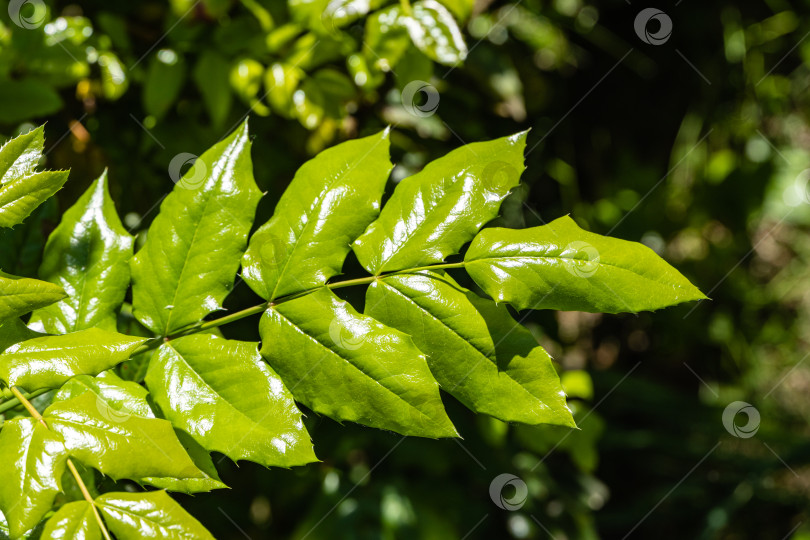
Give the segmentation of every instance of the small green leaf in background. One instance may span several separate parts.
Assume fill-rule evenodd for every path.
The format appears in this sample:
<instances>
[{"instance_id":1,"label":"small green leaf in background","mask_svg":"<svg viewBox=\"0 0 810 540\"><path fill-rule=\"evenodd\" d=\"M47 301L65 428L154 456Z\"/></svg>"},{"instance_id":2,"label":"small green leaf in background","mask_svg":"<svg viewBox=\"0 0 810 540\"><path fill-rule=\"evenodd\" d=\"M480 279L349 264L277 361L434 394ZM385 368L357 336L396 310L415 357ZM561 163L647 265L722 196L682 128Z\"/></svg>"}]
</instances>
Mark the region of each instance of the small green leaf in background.
<instances>
[{"instance_id":1,"label":"small green leaf in background","mask_svg":"<svg viewBox=\"0 0 810 540\"><path fill-rule=\"evenodd\" d=\"M133 298L133 313L138 320L155 333L166 336L185 326L196 323L210 313L217 310L232 287L239 262L247 243L247 238L261 194L253 179L247 121L227 138L215 145L198 158L162 203L160 212L151 225L144 245L132 260Z\"/></svg>"},{"instance_id":2,"label":"small green leaf in background","mask_svg":"<svg viewBox=\"0 0 810 540\"><path fill-rule=\"evenodd\" d=\"M265 70L264 66L259 62L250 58L243 58L238 61L231 67L229 79L231 87L237 96L245 103L251 106L252 111L262 116L267 116L270 112L269 108L263 103L257 97L262 86Z\"/></svg>"},{"instance_id":3,"label":"small green leaf in background","mask_svg":"<svg viewBox=\"0 0 810 540\"><path fill-rule=\"evenodd\" d=\"M512 319L506 308L461 287L448 276L430 272L416 274L397 275L378 280L369 287L366 300L367 314L388 325L412 336L416 344L426 355L431 372L443 389L458 399L473 411L490 415L504 421L533 424L546 423L575 427L557 374L547 353L537 343L531 333Z\"/></svg>"},{"instance_id":4,"label":"small green leaf in background","mask_svg":"<svg viewBox=\"0 0 810 540\"><path fill-rule=\"evenodd\" d=\"M611 313L650 311L688 301L704 299L704 295L676 270L643 244L602 236L582 230L570 217L564 216L547 225L521 230L494 228L484 230L473 241L465 256L466 269L480 287L497 302L506 302L520 309L547 309Z\"/></svg>"},{"instance_id":5,"label":"small green leaf in background","mask_svg":"<svg viewBox=\"0 0 810 540\"><path fill-rule=\"evenodd\" d=\"M235 461L245 459L267 466L289 467L317 461L312 449L312 444L291 395L276 375L259 356L257 344L223 339L212 335L198 334L173 340L162 345L151 361L146 381L156 403L172 423L190 434L207 450L220 452Z\"/></svg>"},{"instance_id":6,"label":"small green leaf in background","mask_svg":"<svg viewBox=\"0 0 810 540\"><path fill-rule=\"evenodd\" d=\"M117 55L109 51L99 53L98 62L100 68L101 74L102 93L105 98L112 101L119 99L126 91L129 85L129 80L126 74L126 68L120 60Z\"/></svg>"},{"instance_id":7,"label":"small green leaf in background","mask_svg":"<svg viewBox=\"0 0 810 540\"><path fill-rule=\"evenodd\" d=\"M156 491L145 493L132 493L114 492L103 494L95 499L95 503L102 513L109 528L118 540L140 540L144 539L167 540L214 540L213 536L195 519L185 511L182 507L163 491Z\"/></svg>"},{"instance_id":8,"label":"small green leaf in background","mask_svg":"<svg viewBox=\"0 0 810 540\"><path fill-rule=\"evenodd\" d=\"M57 388L74 376L85 374L94 375L111 368L128 358L146 339L93 328L59 336L42 336L13 345L0 355L0 378L10 386L21 386L29 391L45 388Z\"/></svg>"},{"instance_id":9,"label":"small green leaf in background","mask_svg":"<svg viewBox=\"0 0 810 540\"><path fill-rule=\"evenodd\" d=\"M62 288L49 282L9 275L0 270L0 321L18 317L36 309L52 304L68 296Z\"/></svg>"},{"instance_id":10,"label":"small green leaf in background","mask_svg":"<svg viewBox=\"0 0 810 540\"><path fill-rule=\"evenodd\" d=\"M38 310L32 314L31 327L50 333L62 334L95 327L111 331L116 329L116 313L124 298L130 279L129 260L132 256L133 240L122 225L109 194L106 170L63 216L60 224L49 237L39 274L41 278L61 286L69 296L60 302Z\"/></svg>"},{"instance_id":11,"label":"small green leaf in background","mask_svg":"<svg viewBox=\"0 0 810 540\"><path fill-rule=\"evenodd\" d=\"M375 135L343 143L320 153L301 167L280 200L271 219L254 233L242 261L243 278L256 293L268 300L322 285L330 278L340 273L350 245L378 214L382 193L392 167L389 156L389 133L385 130Z\"/></svg>"},{"instance_id":12,"label":"small green leaf in background","mask_svg":"<svg viewBox=\"0 0 810 540\"><path fill-rule=\"evenodd\" d=\"M86 501L74 501L64 505L47 521L41 537L44 540L101 540L101 533L90 503Z\"/></svg>"},{"instance_id":13,"label":"small green leaf in background","mask_svg":"<svg viewBox=\"0 0 810 540\"><path fill-rule=\"evenodd\" d=\"M232 104L232 93L228 79L230 70L230 65L226 58L214 50L208 49L201 54L194 68L193 77L214 126L221 126L226 120Z\"/></svg>"},{"instance_id":14,"label":"small green leaf in background","mask_svg":"<svg viewBox=\"0 0 810 540\"><path fill-rule=\"evenodd\" d=\"M408 336L356 311L326 288L268 309L260 320L260 331L263 341L261 353L291 390L296 399L315 411L339 421L350 421L403 434L434 438L459 436L443 408L438 385L431 375L424 357Z\"/></svg>"},{"instance_id":15,"label":"small green leaf in background","mask_svg":"<svg viewBox=\"0 0 810 540\"><path fill-rule=\"evenodd\" d=\"M361 264L373 274L422 266L443 261L446 256L455 253L477 233L484 224L497 217L501 202L518 183L524 167L523 158L526 136L525 132L508 137L465 145L430 163L421 171L401 181L378 217L355 242L353 248Z\"/></svg>"},{"instance_id":16,"label":"small green leaf in background","mask_svg":"<svg viewBox=\"0 0 810 540\"><path fill-rule=\"evenodd\" d=\"M61 110L64 105L57 91L51 86L45 83L31 78L21 80L0 80L0 124L14 124L24 121L51 115Z\"/></svg>"},{"instance_id":17,"label":"small green leaf in background","mask_svg":"<svg viewBox=\"0 0 810 540\"><path fill-rule=\"evenodd\" d=\"M164 419L146 418L113 409L91 392L66 401L57 401L42 414L50 429L61 434L70 454L84 464L94 468L116 480L125 478L135 480L148 477L204 478L205 474L198 469L179 441L170 423Z\"/></svg>"},{"instance_id":18,"label":"small green leaf in background","mask_svg":"<svg viewBox=\"0 0 810 540\"><path fill-rule=\"evenodd\" d=\"M185 82L186 74L186 66L183 57L177 52L171 49L162 49L155 54L150 61L143 90L143 105L146 113L160 119L168 112L179 96Z\"/></svg>"},{"instance_id":19,"label":"small green leaf in background","mask_svg":"<svg viewBox=\"0 0 810 540\"><path fill-rule=\"evenodd\" d=\"M452 15L443 5L434 0L422 0L413 4L410 13L401 15L401 22L406 28L414 44L429 57L439 63L450 66L454 66L464 61L468 51L459 27Z\"/></svg>"},{"instance_id":20,"label":"small green leaf in background","mask_svg":"<svg viewBox=\"0 0 810 540\"><path fill-rule=\"evenodd\" d=\"M402 9L398 4L376 12L367 18L363 43L364 47L363 51L366 58L375 68L385 72L393 70L411 44L407 30L401 21Z\"/></svg>"},{"instance_id":21,"label":"small green leaf in background","mask_svg":"<svg viewBox=\"0 0 810 540\"><path fill-rule=\"evenodd\" d=\"M39 422L31 418L15 418L4 423L0 432L0 463L4 464L0 471L0 509L8 521L11 538L18 538L36 526L53 505L54 498L61 490L60 480L65 469L68 455L61 436L51 431Z\"/></svg>"}]
</instances>

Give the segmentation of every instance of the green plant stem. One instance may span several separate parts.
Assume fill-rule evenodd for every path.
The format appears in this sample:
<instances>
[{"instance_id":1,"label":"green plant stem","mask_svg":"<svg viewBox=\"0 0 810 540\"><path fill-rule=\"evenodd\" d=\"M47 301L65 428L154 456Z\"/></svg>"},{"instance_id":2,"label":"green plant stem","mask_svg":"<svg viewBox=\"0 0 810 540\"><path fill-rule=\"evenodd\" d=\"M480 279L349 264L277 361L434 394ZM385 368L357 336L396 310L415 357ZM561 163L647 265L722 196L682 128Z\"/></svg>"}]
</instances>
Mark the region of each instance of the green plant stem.
<instances>
[{"instance_id":1,"label":"green plant stem","mask_svg":"<svg viewBox=\"0 0 810 540\"><path fill-rule=\"evenodd\" d=\"M106 540L112 540L110 535L95 505L94 501L75 466L70 458L67 458L67 465L78 485L86 501L90 504L97 522ZM31 416L47 429L50 429L41 415L31 403L18 388L12 386L11 391L15 397L25 408Z\"/></svg>"},{"instance_id":2,"label":"green plant stem","mask_svg":"<svg viewBox=\"0 0 810 540\"><path fill-rule=\"evenodd\" d=\"M3 403L0 403L0 415L6 411L14 408L20 405L21 403L19 399L15 397ZM31 400L49 391L49 389L41 389L34 392L26 394L23 394L26 399Z\"/></svg>"},{"instance_id":3,"label":"green plant stem","mask_svg":"<svg viewBox=\"0 0 810 540\"><path fill-rule=\"evenodd\" d=\"M310 293L321 287L317 287L279 298L271 302L266 302L211 321L201 322L183 329L167 337L150 339L132 352L130 358L157 347L165 341L202 332L254 315L264 312L268 307L278 305ZM353 286L370 284L376 280L390 276L408 274L425 270L439 270L465 267L464 261L457 263L444 263L419 267L397 271L384 274L335 282L326 284L328 288L335 289ZM16 398L0 404L0 414L17 406L23 401ZM47 388L27 395L30 399L48 391Z\"/></svg>"},{"instance_id":4,"label":"green plant stem","mask_svg":"<svg viewBox=\"0 0 810 540\"><path fill-rule=\"evenodd\" d=\"M412 14L412 8L409 0L400 0L400 5L401 3L403 13L407 16L411 16Z\"/></svg>"}]
</instances>

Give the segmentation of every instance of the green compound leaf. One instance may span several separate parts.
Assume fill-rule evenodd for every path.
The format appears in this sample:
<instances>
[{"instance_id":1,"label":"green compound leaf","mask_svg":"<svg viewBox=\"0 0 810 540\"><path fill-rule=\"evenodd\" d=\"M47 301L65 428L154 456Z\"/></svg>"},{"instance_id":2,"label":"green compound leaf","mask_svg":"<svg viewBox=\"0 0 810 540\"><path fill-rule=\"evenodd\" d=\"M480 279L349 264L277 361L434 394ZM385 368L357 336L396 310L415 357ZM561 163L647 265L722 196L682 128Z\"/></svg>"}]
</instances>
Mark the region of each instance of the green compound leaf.
<instances>
[{"instance_id":1,"label":"green compound leaf","mask_svg":"<svg viewBox=\"0 0 810 540\"><path fill-rule=\"evenodd\" d=\"M220 309L221 303L233 286L234 279L246 242L260 194L253 178L246 121L234 133L205 152L178 182L173 191L163 201L160 212L150 227L145 245L132 260L133 296L133 312L137 319L158 335L168 335L186 326L197 322L213 311Z\"/></svg>"},{"instance_id":2,"label":"green compound leaf","mask_svg":"<svg viewBox=\"0 0 810 540\"><path fill-rule=\"evenodd\" d=\"M411 335L418 347L426 354L429 367L443 389L458 399L473 411L490 415L504 421L534 424L546 423L575 427L559 378L546 351L539 346L530 332L513 320L506 309L461 287L448 276L429 272L392 276L375 282L368 288L366 302L367 314L386 324Z\"/></svg>"},{"instance_id":3,"label":"green compound leaf","mask_svg":"<svg viewBox=\"0 0 810 540\"><path fill-rule=\"evenodd\" d=\"M94 516L91 504L86 501L77 501L64 504L47 522L41 537L42 540L101 540L101 532Z\"/></svg>"},{"instance_id":4,"label":"green compound leaf","mask_svg":"<svg viewBox=\"0 0 810 540\"><path fill-rule=\"evenodd\" d=\"M168 421L154 418L146 418L113 409L91 392L66 401L59 401L50 406L43 415L45 420L52 430L62 435L70 455L116 480L124 478L136 480L144 477L204 478L205 474L199 470L183 448Z\"/></svg>"},{"instance_id":5,"label":"green compound leaf","mask_svg":"<svg viewBox=\"0 0 810 540\"><path fill-rule=\"evenodd\" d=\"M423 0L413 4L410 15L404 15L400 17L400 24L405 26L414 44L429 57L437 62L445 65L454 66L464 61L467 55L468 51L459 27L452 15L443 5L434 0Z\"/></svg>"},{"instance_id":6,"label":"green compound leaf","mask_svg":"<svg viewBox=\"0 0 810 540\"><path fill-rule=\"evenodd\" d=\"M0 378L10 386L20 386L29 391L45 388L58 388L72 377L84 374L94 375L111 368L127 359L146 339L93 328L61 336L45 336L32 339L13 345L0 355Z\"/></svg>"},{"instance_id":7,"label":"green compound leaf","mask_svg":"<svg viewBox=\"0 0 810 540\"><path fill-rule=\"evenodd\" d=\"M465 256L466 269L480 287L497 302L507 302L519 309L550 309L610 313L633 312L652 310L706 297L683 276L647 247L641 244L594 234L580 229L572 219L566 216L558 219L547 225L521 230L494 228L484 230L475 238Z\"/></svg>"},{"instance_id":8,"label":"green compound leaf","mask_svg":"<svg viewBox=\"0 0 810 540\"><path fill-rule=\"evenodd\" d=\"M422 266L443 261L446 256L457 252L463 245L471 240L484 224L497 217L501 202L519 182L520 175L524 168L523 158L526 136L525 132L508 137L463 146L430 163L420 172L401 181L378 217L352 246L361 264L373 274Z\"/></svg>"},{"instance_id":9,"label":"green compound leaf","mask_svg":"<svg viewBox=\"0 0 810 540\"><path fill-rule=\"evenodd\" d=\"M198 334L173 340L162 345L151 360L146 382L157 404L172 423L192 436L207 450L220 452L235 461L245 459L267 466L289 467L317 461L310 440L292 396L275 373L265 364L257 350L257 344L228 340L211 335Z\"/></svg>"},{"instance_id":10,"label":"green compound leaf","mask_svg":"<svg viewBox=\"0 0 810 540\"><path fill-rule=\"evenodd\" d=\"M339 421L350 421L407 435L437 438L458 436L443 407L436 382L431 375L423 355L413 343L410 337L356 312L351 306L325 288L311 294L271 307L261 316L260 331L263 341L261 353L290 388L296 399L315 411Z\"/></svg>"},{"instance_id":11,"label":"green compound leaf","mask_svg":"<svg viewBox=\"0 0 810 540\"><path fill-rule=\"evenodd\" d=\"M109 528L118 540L140 540L144 539L167 540L214 540L213 536L195 519L190 515L163 490L145 493L131 493L115 492L103 494L95 499L95 503L102 513Z\"/></svg>"},{"instance_id":12,"label":"green compound leaf","mask_svg":"<svg viewBox=\"0 0 810 540\"><path fill-rule=\"evenodd\" d=\"M0 321L18 317L36 309L55 303L68 296L62 288L54 284L29 278L14 276L0 271Z\"/></svg>"},{"instance_id":13,"label":"green compound leaf","mask_svg":"<svg viewBox=\"0 0 810 540\"><path fill-rule=\"evenodd\" d=\"M324 151L301 167L279 202L272 218L255 232L243 259L243 278L258 295L270 300L288 294L321 286L331 277L340 273L350 245L379 213L380 200L392 166L389 157L389 133L385 130L373 136L346 142Z\"/></svg>"},{"instance_id":14,"label":"green compound leaf","mask_svg":"<svg viewBox=\"0 0 810 540\"><path fill-rule=\"evenodd\" d=\"M36 526L51 508L55 497L61 490L61 479L66 466L67 452L61 436L51 431L36 420L29 418L15 418L4 422L0 436L0 509L7 520L11 538L19 538Z\"/></svg>"},{"instance_id":15,"label":"green compound leaf","mask_svg":"<svg viewBox=\"0 0 810 540\"><path fill-rule=\"evenodd\" d=\"M41 278L61 286L70 296L60 302L39 310L32 315L33 328L40 328L49 333L63 334L94 327L112 331L116 329L116 313L122 302L129 284L130 271L128 262L132 255L133 240L123 227L109 194L106 170L64 215L61 222L48 239L42 264L39 273Z\"/></svg>"}]
</instances>

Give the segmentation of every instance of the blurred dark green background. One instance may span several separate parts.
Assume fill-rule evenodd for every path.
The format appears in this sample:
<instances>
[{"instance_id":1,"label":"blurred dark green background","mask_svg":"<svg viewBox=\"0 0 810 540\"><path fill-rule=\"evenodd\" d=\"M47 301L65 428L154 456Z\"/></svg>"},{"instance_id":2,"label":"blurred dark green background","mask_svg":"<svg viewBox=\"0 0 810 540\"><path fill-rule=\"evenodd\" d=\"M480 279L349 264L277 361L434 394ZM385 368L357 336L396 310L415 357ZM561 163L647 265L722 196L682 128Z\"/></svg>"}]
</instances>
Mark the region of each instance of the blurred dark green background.
<instances>
[{"instance_id":1,"label":"blurred dark green background","mask_svg":"<svg viewBox=\"0 0 810 540\"><path fill-rule=\"evenodd\" d=\"M320 464L285 472L214 457L231 491L177 498L220 539L591 538L810 539L810 255L810 92L810 1L778 0L744 2L556 0L476 3L469 14L464 1L446 2L460 21L470 53L463 65L437 65L406 42L390 42L404 50L389 72L379 60L391 52L369 42L371 16L325 25L322 1L218 0L36 2L0 5L0 134L9 137L47 120L47 167L73 170L57 204L66 209L107 166L114 200L132 233L145 231L162 197L173 187L168 164L179 153L200 154L250 113L255 177L266 194L256 224L264 222L298 166L321 148L393 125L394 181L463 143L494 138L530 128L524 189L507 200L501 219L507 227L533 226L569 213L591 231L647 243L713 299L656 313L620 316L543 312L520 314L557 362L582 431L508 425L476 415L443 395L463 440L418 440L307 415ZM50 204L9 234L16 249L0 254L0 267L15 274L35 276L44 239L55 224L59 211ZM514 474L530 491L519 510L503 510L490 496L491 482L502 473ZM759 431L745 439L723 426L723 411L736 400L750 403L760 415ZM226 303L231 310L259 303L248 287L239 285ZM258 340L255 319L225 328L227 337ZM637 33L633 22L649 6L661 11ZM407 91L413 81L430 83L427 93ZM434 87L440 99L436 108L429 102ZM347 274L360 268L350 259ZM510 500L514 485L501 493Z\"/></svg>"}]
</instances>

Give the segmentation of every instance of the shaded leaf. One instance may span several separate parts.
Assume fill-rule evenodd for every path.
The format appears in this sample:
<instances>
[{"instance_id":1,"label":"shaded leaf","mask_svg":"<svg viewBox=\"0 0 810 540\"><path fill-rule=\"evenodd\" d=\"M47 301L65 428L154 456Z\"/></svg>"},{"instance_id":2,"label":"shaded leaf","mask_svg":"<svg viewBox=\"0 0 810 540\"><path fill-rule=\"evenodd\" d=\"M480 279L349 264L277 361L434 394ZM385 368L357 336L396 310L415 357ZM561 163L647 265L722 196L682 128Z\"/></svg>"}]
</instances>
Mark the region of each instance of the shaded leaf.
<instances>
[{"instance_id":1,"label":"shaded leaf","mask_svg":"<svg viewBox=\"0 0 810 540\"><path fill-rule=\"evenodd\" d=\"M412 4L411 13L401 16L401 22L406 28L414 44L429 57L437 62L445 65L454 66L465 60L468 51L459 27L452 15L442 4L434 0L422 0Z\"/></svg>"}]
</instances>

